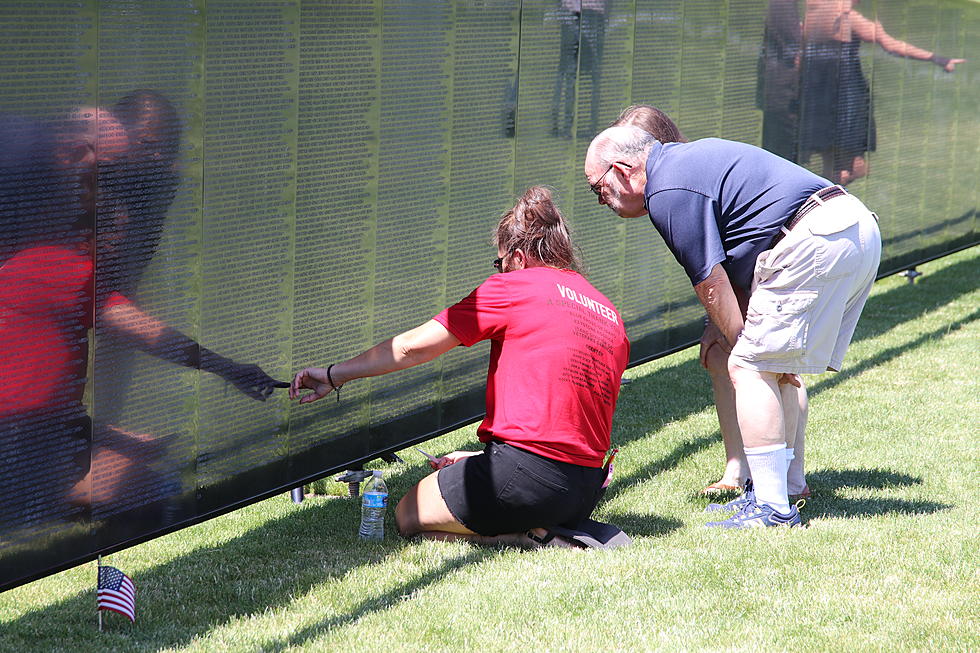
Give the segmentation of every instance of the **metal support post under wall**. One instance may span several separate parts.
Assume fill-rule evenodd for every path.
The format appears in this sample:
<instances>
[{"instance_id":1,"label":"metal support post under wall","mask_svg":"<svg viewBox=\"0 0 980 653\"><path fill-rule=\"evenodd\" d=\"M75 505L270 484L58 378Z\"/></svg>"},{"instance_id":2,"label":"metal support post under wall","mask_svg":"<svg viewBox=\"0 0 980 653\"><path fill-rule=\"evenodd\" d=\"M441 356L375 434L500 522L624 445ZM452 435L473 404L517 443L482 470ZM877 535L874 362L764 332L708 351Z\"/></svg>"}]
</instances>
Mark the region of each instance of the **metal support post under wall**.
<instances>
[{"instance_id":1,"label":"metal support post under wall","mask_svg":"<svg viewBox=\"0 0 980 653\"><path fill-rule=\"evenodd\" d=\"M339 482L347 483L349 496L354 499L359 496L360 483L373 474L372 470L355 469L347 471L335 479ZM302 486L291 490L291 498L294 503L301 503L304 499L304 487ZM381 456L381 459L390 463L404 463L403 459L399 457L396 453L391 452Z\"/></svg>"},{"instance_id":2,"label":"metal support post under wall","mask_svg":"<svg viewBox=\"0 0 980 653\"><path fill-rule=\"evenodd\" d=\"M339 482L347 483L350 498L355 498L359 496L360 483L373 474L373 470L350 470L335 479Z\"/></svg>"},{"instance_id":3,"label":"metal support post under wall","mask_svg":"<svg viewBox=\"0 0 980 653\"><path fill-rule=\"evenodd\" d=\"M922 275L922 273L918 272L915 267L912 267L899 274L907 278L910 284L914 284L915 278Z\"/></svg>"}]
</instances>

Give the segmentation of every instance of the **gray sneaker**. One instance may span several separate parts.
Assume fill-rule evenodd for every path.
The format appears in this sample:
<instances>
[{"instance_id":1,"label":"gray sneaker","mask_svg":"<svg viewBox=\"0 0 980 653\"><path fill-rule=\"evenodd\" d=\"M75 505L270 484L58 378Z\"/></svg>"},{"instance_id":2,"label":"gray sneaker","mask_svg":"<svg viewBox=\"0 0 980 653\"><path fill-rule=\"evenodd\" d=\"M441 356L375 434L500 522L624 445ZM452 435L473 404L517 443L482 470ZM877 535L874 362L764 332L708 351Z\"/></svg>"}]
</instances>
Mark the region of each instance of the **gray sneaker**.
<instances>
[{"instance_id":1,"label":"gray sneaker","mask_svg":"<svg viewBox=\"0 0 980 653\"><path fill-rule=\"evenodd\" d=\"M724 504L714 503L709 503L704 512L736 512L741 510L746 504L755 502L755 495L752 480L748 478L745 483L743 494L736 498Z\"/></svg>"},{"instance_id":2,"label":"gray sneaker","mask_svg":"<svg viewBox=\"0 0 980 653\"><path fill-rule=\"evenodd\" d=\"M707 523L705 526L729 529L738 529L781 526L790 527L801 527L801 518L797 505L791 505L788 513L780 513L767 504L762 504L752 501L744 506L738 513L723 521Z\"/></svg>"}]
</instances>

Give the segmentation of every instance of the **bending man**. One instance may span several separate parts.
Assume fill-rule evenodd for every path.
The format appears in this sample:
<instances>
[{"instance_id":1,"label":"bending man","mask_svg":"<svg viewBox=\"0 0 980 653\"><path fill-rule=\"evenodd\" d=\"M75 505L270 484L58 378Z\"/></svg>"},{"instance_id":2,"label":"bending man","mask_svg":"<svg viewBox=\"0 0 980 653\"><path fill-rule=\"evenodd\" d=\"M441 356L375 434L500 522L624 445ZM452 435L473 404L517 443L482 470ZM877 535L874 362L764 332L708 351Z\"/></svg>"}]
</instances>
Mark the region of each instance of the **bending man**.
<instances>
[{"instance_id":1,"label":"bending man","mask_svg":"<svg viewBox=\"0 0 980 653\"><path fill-rule=\"evenodd\" d=\"M881 245L875 216L854 196L813 173L757 147L719 139L705 139L689 143L661 144L645 131L632 126L614 126L602 132L590 143L583 172L600 201L625 219L648 215L687 274L712 323L719 329L731 351L728 367L735 393L736 412L754 487L728 506L738 511L729 519L709 525L736 528L800 524L799 512L787 497L787 467L799 417L798 374L839 369L877 271ZM736 297L736 287L750 296L744 321Z\"/></svg>"}]
</instances>

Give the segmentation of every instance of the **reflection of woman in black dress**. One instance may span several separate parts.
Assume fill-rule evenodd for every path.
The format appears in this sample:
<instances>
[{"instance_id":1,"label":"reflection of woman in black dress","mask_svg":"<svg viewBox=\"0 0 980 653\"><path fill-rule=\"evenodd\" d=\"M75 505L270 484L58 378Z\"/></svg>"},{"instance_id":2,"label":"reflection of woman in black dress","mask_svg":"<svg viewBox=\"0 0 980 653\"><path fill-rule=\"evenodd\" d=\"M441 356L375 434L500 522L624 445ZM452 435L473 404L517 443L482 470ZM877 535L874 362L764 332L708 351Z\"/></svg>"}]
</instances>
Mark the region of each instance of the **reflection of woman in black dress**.
<instances>
[{"instance_id":1,"label":"reflection of woman in black dress","mask_svg":"<svg viewBox=\"0 0 980 653\"><path fill-rule=\"evenodd\" d=\"M888 34L879 22L869 20L853 9L854 0L807 0L803 29L803 46L801 59L800 144L801 160L805 161L812 153L820 153L823 161L823 175L836 183L846 184L867 174L868 168L865 153L876 149L876 131L871 108L870 88L861 68L859 49L861 41L877 44L889 54L932 62L950 72L964 59L949 59L899 40Z\"/></svg>"}]
</instances>

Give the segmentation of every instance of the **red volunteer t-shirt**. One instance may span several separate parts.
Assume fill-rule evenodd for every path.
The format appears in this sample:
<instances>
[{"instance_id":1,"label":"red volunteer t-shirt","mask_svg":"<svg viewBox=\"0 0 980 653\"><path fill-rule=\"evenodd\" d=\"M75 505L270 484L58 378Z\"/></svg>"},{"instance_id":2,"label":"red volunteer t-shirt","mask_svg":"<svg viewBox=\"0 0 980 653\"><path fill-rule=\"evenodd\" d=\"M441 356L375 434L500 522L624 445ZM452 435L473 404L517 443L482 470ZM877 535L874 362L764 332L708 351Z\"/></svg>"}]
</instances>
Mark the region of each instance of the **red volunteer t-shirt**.
<instances>
[{"instance_id":1,"label":"red volunteer t-shirt","mask_svg":"<svg viewBox=\"0 0 980 653\"><path fill-rule=\"evenodd\" d=\"M486 416L478 430L480 441L498 440L552 459L589 467L600 467L610 444L611 425L620 386L620 379L628 361L629 344L621 318L611 302L576 272L545 267L537 267L493 275L464 299L434 317L467 347L486 339L492 340L486 392Z\"/></svg>"},{"instance_id":2,"label":"red volunteer t-shirt","mask_svg":"<svg viewBox=\"0 0 980 653\"><path fill-rule=\"evenodd\" d=\"M87 331L92 325L93 265L91 255L77 249L61 246L38 246L17 252L0 267L0 418L81 401L87 365ZM105 302L106 306L128 303L128 299L114 292Z\"/></svg>"}]
</instances>

